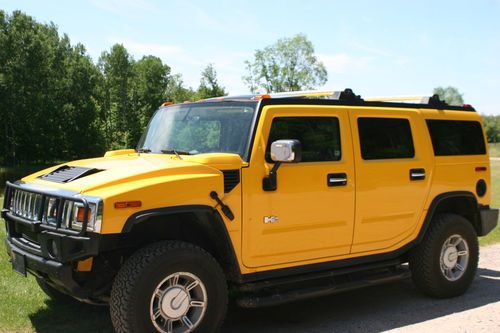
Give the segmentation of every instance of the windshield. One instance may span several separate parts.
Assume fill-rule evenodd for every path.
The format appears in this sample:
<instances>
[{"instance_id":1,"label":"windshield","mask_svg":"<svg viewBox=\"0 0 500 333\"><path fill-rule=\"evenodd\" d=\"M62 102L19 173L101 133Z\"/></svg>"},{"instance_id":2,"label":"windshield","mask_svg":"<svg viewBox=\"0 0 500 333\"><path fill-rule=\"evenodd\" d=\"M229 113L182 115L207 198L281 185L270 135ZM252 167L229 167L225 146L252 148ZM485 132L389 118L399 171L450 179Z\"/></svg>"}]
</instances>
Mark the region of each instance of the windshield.
<instances>
[{"instance_id":1,"label":"windshield","mask_svg":"<svg viewBox=\"0 0 500 333\"><path fill-rule=\"evenodd\" d=\"M155 113L139 143L138 151L157 153L174 153L195 154L217 152L234 153L238 154L244 159L250 134L251 126L257 102L236 102L223 101L219 102L212 102L170 106L159 110Z\"/></svg>"}]
</instances>

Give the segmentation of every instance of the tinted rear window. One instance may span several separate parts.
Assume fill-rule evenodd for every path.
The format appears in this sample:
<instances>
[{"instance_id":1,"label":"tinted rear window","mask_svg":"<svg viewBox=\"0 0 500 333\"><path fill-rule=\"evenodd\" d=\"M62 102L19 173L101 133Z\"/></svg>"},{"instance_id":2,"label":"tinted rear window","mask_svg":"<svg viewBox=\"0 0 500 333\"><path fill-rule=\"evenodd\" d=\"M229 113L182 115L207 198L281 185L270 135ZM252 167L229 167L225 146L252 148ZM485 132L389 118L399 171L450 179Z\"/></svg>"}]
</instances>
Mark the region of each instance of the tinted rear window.
<instances>
[{"instance_id":1,"label":"tinted rear window","mask_svg":"<svg viewBox=\"0 0 500 333\"><path fill-rule=\"evenodd\" d=\"M384 118L358 118L358 125L361 149L361 155L364 160L405 158L413 158L415 153L410 125L408 119Z\"/></svg>"},{"instance_id":2,"label":"tinted rear window","mask_svg":"<svg viewBox=\"0 0 500 333\"><path fill-rule=\"evenodd\" d=\"M435 156L442 156L467 155L478 155L485 154L486 151L482 128L479 122L475 121L434 120L426 120L431 138Z\"/></svg>"}]
</instances>

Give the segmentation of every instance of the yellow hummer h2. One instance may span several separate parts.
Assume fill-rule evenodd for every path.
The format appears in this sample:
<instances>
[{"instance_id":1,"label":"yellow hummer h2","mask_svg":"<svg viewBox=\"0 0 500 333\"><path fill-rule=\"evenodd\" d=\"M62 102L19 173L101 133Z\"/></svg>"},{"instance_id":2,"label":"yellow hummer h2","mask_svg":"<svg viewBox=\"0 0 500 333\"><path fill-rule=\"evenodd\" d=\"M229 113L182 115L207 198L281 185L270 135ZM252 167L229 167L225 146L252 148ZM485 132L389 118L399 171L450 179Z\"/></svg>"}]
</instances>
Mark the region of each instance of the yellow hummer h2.
<instances>
[{"instance_id":1,"label":"yellow hummer h2","mask_svg":"<svg viewBox=\"0 0 500 333\"><path fill-rule=\"evenodd\" d=\"M212 332L219 329L225 316L229 289L234 290L237 303L244 307L265 306L410 277L424 293L437 297L450 297L464 293L474 278L478 262L478 236L484 236L497 225L498 210L489 208L491 196L489 156L480 117L471 106L449 106L436 96L417 103L388 98L363 99L348 89L341 92L304 92L225 97L175 105L164 104L153 116L136 150L111 151L101 158L75 161L44 170L7 185L3 212L8 234L6 242L14 270L24 275L32 273L44 291L58 299L68 295L90 303L109 302L113 325L118 332Z\"/></svg>"}]
</instances>

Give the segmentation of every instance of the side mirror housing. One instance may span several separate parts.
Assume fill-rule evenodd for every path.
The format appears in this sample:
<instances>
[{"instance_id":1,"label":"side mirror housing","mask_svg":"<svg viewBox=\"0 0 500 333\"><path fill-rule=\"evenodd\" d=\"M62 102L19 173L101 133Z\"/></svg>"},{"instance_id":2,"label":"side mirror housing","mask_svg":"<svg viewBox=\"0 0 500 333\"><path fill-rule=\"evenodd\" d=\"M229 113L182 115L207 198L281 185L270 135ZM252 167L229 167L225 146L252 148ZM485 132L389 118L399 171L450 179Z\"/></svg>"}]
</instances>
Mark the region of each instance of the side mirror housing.
<instances>
[{"instance_id":1,"label":"side mirror housing","mask_svg":"<svg viewBox=\"0 0 500 333\"><path fill-rule=\"evenodd\" d=\"M301 161L301 145L300 141L287 139L288 140L280 140L274 141L271 145L271 153L270 151L271 158L275 163L268 176L264 177L263 182L263 191L275 191L277 188L277 171L281 164L282 163L296 163Z\"/></svg>"},{"instance_id":2,"label":"side mirror housing","mask_svg":"<svg viewBox=\"0 0 500 333\"><path fill-rule=\"evenodd\" d=\"M288 162L288 163L292 162L296 163L301 161L301 145L300 141L296 140L276 140L271 145L271 153L270 151L271 159L275 162Z\"/></svg>"}]
</instances>

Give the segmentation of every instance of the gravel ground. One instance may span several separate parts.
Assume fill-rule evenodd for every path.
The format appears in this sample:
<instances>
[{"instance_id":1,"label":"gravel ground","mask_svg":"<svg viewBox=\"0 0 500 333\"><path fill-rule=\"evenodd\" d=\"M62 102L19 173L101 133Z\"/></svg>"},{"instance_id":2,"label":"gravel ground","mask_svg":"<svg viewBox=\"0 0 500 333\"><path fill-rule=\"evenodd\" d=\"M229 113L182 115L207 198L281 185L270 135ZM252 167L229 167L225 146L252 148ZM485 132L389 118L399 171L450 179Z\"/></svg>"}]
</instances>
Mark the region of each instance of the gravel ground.
<instances>
[{"instance_id":1,"label":"gravel ground","mask_svg":"<svg viewBox=\"0 0 500 333\"><path fill-rule=\"evenodd\" d=\"M358 290L351 292L274 307L259 309L242 309L231 305L223 332L271 332L275 333L284 332L288 333L299 332L426 332L500 332L500 244L481 248L481 257L477 277L466 294L457 298L441 300L432 299L422 295L414 288L410 281L406 281Z\"/></svg>"}]
</instances>

